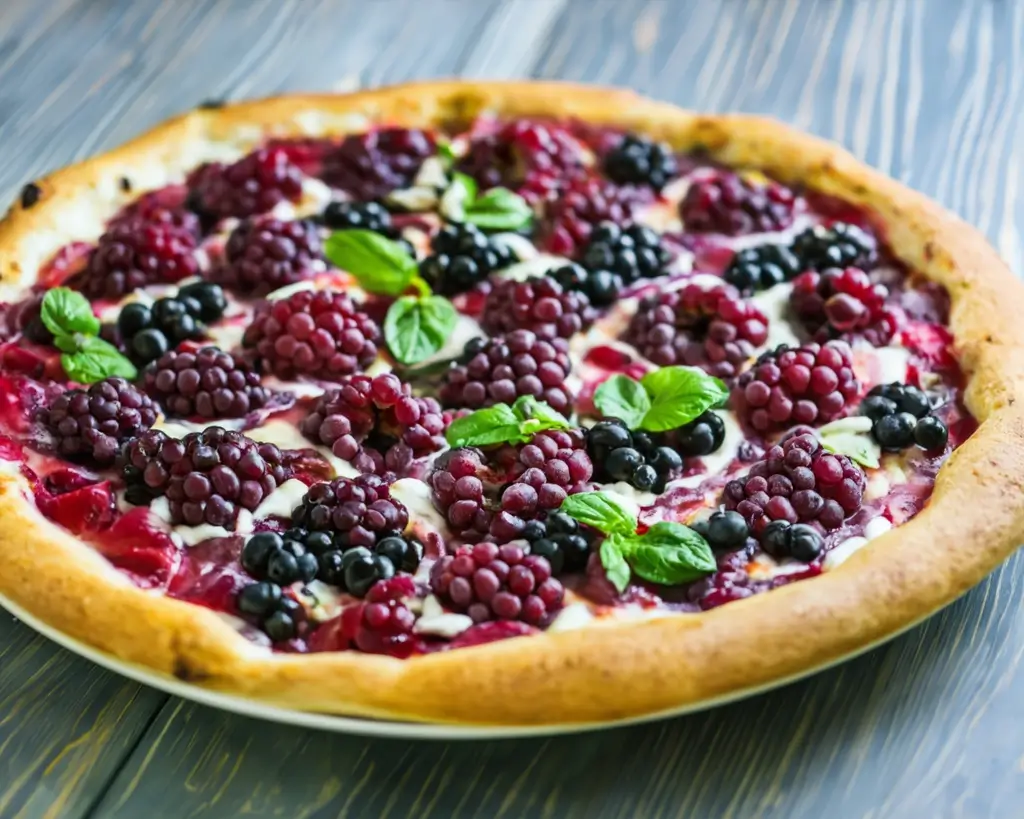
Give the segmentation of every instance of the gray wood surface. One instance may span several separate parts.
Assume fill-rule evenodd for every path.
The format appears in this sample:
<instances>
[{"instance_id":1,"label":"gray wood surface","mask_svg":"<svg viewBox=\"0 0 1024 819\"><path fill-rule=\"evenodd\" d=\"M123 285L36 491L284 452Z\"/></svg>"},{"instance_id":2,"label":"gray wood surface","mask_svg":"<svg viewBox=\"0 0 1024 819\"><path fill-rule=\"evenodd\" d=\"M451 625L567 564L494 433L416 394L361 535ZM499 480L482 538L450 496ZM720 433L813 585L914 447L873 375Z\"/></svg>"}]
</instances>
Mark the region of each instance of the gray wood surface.
<instances>
[{"instance_id":1,"label":"gray wood surface","mask_svg":"<svg viewBox=\"0 0 1024 819\"><path fill-rule=\"evenodd\" d=\"M353 738L266 724L183 702L127 682L57 648L0 613L0 818L59 817L587 817L1024 817L1024 556L1019 554L979 587L932 620L890 644L809 680L715 711L656 724L571 737L505 742L421 743ZM264 95L281 91L339 89L431 76L538 77L618 83L698 109L767 112L845 144L858 156L935 197L983 229L1017 270L1024 270L1024 137L1024 4L1001 0L652 0L269 0L134 0L5 0L0 9L0 182L5 191L51 168L108 147L207 97Z\"/></svg>"}]
</instances>

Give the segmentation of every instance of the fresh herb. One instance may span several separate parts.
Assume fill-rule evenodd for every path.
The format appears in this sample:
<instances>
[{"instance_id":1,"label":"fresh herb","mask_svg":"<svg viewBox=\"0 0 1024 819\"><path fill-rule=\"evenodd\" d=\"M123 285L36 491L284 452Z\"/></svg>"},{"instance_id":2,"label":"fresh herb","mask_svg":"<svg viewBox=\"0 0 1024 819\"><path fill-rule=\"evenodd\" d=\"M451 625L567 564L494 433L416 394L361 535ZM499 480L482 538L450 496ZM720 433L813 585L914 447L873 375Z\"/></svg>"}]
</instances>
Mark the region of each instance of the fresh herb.
<instances>
[{"instance_id":1,"label":"fresh herb","mask_svg":"<svg viewBox=\"0 0 1024 819\"><path fill-rule=\"evenodd\" d=\"M708 375L698 368L679 366L661 367L648 373L638 382L624 375L615 375L603 382L595 392L594 403L604 416L621 418L630 428L656 432L673 429L692 421L709 409L723 404L728 396L728 390L722 380Z\"/></svg>"},{"instance_id":2,"label":"fresh herb","mask_svg":"<svg viewBox=\"0 0 1024 819\"><path fill-rule=\"evenodd\" d=\"M518 399L513 405L497 404L454 420L446 432L446 439L451 447L486 446L504 443L526 443L538 432L549 429L566 429L570 426L566 419L543 402L525 396Z\"/></svg>"},{"instance_id":3,"label":"fresh herb","mask_svg":"<svg viewBox=\"0 0 1024 819\"><path fill-rule=\"evenodd\" d=\"M62 287L49 290L44 297L40 314L42 322L54 336L54 346L62 351L61 364L68 378L76 382L85 384L94 383L111 376L118 376L130 379L136 378L138 374L133 364L112 345L99 337L100 323L94 314L87 299L78 292Z\"/></svg>"},{"instance_id":4,"label":"fresh herb","mask_svg":"<svg viewBox=\"0 0 1024 819\"><path fill-rule=\"evenodd\" d=\"M506 188L496 187L478 195L478 186L474 179L466 174L455 172L448 188L441 197L441 213L451 221L471 223L485 230L514 231L527 227L533 219L533 210L523 197Z\"/></svg>"},{"instance_id":5,"label":"fresh herb","mask_svg":"<svg viewBox=\"0 0 1024 819\"><path fill-rule=\"evenodd\" d=\"M325 255L335 266L352 274L361 288L371 293L388 296L399 296L412 286L418 286L418 266L416 260L398 243L372 231L357 229L334 231L325 242Z\"/></svg>"},{"instance_id":6,"label":"fresh herb","mask_svg":"<svg viewBox=\"0 0 1024 819\"><path fill-rule=\"evenodd\" d=\"M869 434L873 422L868 418L861 415L832 422L819 428L817 433L823 449L834 454L844 455L862 466L870 468L880 468L881 447Z\"/></svg>"},{"instance_id":7,"label":"fresh herb","mask_svg":"<svg viewBox=\"0 0 1024 819\"><path fill-rule=\"evenodd\" d=\"M383 328L386 342L394 357L403 364L414 364L424 361L442 348L453 330L458 319L457 312L451 302L440 296L404 296L396 300L387 311Z\"/></svg>"}]
</instances>

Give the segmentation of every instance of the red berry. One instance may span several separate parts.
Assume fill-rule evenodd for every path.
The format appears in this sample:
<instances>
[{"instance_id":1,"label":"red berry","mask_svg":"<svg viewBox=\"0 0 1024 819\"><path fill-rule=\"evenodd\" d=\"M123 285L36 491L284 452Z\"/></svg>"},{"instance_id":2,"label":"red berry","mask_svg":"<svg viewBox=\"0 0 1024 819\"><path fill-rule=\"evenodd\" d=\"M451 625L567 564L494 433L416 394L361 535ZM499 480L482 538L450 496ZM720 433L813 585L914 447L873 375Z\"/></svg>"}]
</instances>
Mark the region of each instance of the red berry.
<instances>
[{"instance_id":1,"label":"red berry","mask_svg":"<svg viewBox=\"0 0 1024 819\"><path fill-rule=\"evenodd\" d=\"M324 157L323 178L331 185L346 190L356 199L362 201L378 200L394 190L409 187L425 159L436 152L435 140L428 132L416 129L387 128L348 136L337 149Z\"/></svg>"},{"instance_id":2,"label":"red berry","mask_svg":"<svg viewBox=\"0 0 1024 819\"><path fill-rule=\"evenodd\" d=\"M211 346L196 351L170 351L149 366L144 373L144 382L147 393L161 404L168 415L183 417L199 416L205 418L238 418L264 406L272 393L260 385L259 375L240 358Z\"/></svg>"},{"instance_id":3,"label":"red berry","mask_svg":"<svg viewBox=\"0 0 1024 819\"><path fill-rule=\"evenodd\" d=\"M867 273L854 267L844 269L832 268L819 272L812 271L804 272L794 280L790 301L791 308L809 332L820 342L835 337L851 338L862 337L875 346L885 346L892 340L897 328L897 312L886 304L889 292L885 285L873 283Z\"/></svg>"},{"instance_id":4,"label":"red berry","mask_svg":"<svg viewBox=\"0 0 1024 819\"><path fill-rule=\"evenodd\" d=\"M242 294L263 295L284 286L312 277L317 271L325 269L321 242L314 226L306 221L283 221L275 219L246 220L232 232L225 247L223 264L214 269L211 278L225 287Z\"/></svg>"},{"instance_id":5,"label":"red berry","mask_svg":"<svg viewBox=\"0 0 1024 819\"><path fill-rule=\"evenodd\" d=\"M793 222L795 196L791 190L775 182L759 184L748 181L734 173L726 171L693 181L680 205L680 214L688 233L719 233L736 236L753 233L777 231L786 228Z\"/></svg>"},{"instance_id":6,"label":"red berry","mask_svg":"<svg viewBox=\"0 0 1024 819\"><path fill-rule=\"evenodd\" d=\"M407 527L409 516L406 507L390 495L390 486L385 480L375 475L361 475L353 479L341 478L315 484L308 490L299 507L294 510L292 518L295 525L305 529L336 532L338 545L344 548L359 546L372 548L380 537L394 533L400 533Z\"/></svg>"},{"instance_id":7,"label":"red berry","mask_svg":"<svg viewBox=\"0 0 1024 819\"><path fill-rule=\"evenodd\" d=\"M593 177L582 177L570 183L562 194L547 206L544 218L539 228L539 241L546 250L557 255L573 256L586 244L596 226L604 222L611 222L621 227L631 222L638 204L650 197L650 189L618 186L608 181Z\"/></svg>"},{"instance_id":8,"label":"red berry","mask_svg":"<svg viewBox=\"0 0 1024 819\"><path fill-rule=\"evenodd\" d=\"M251 153L231 165L213 164L203 166L191 175L189 200L193 208L202 216L214 223L228 217L243 218L268 212L282 201L298 202L302 193L302 174L290 160L288 152L280 148L262 148Z\"/></svg>"},{"instance_id":9,"label":"red berry","mask_svg":"<svg viewBox=\"0 0 1024 819\"><path fill-rule=\"evenodd\" d=\"M485 301L481 325L490 335L497 335L519 329L531 330L542 338L570 338L576 333L586 329L593 323L595 316L588 297L582 292L565 290L557 281L547 276L524 281L504 280L495 283Z\"/></svg>"}]
</instances>

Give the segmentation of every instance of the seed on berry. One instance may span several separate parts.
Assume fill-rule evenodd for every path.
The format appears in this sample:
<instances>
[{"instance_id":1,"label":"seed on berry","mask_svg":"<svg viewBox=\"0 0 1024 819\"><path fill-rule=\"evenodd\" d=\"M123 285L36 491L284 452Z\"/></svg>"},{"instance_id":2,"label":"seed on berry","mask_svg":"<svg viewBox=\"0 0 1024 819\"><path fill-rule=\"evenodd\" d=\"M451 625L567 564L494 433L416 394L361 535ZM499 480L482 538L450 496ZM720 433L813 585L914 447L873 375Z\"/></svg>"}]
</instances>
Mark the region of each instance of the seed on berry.
<instances>
[{"instance_id":1,"label":"seed on berry","mask_svg":"<svg viewBox=\"0 0 1024 819\"><path fill-rule=\"evenodd\" d=\"M942 449L946 446L948 439L948 428L940 419L934 416L927 416L919 420L914 429L914 439L918 446L927 451L933 451Z\"/></svg>"},{"instance_id":2,"label":"seed on berry","mask_svg":"<svg viewBox=\"0 0 1024 819\"><path fill-rule=\"evenodd\" d=\"M914 415L904 412L898 412L891 415L883 416L873 423L871 434L884 450L897 451L910 446L915 441L915 428L918 422Z\"/></svg>"}]
</instances>

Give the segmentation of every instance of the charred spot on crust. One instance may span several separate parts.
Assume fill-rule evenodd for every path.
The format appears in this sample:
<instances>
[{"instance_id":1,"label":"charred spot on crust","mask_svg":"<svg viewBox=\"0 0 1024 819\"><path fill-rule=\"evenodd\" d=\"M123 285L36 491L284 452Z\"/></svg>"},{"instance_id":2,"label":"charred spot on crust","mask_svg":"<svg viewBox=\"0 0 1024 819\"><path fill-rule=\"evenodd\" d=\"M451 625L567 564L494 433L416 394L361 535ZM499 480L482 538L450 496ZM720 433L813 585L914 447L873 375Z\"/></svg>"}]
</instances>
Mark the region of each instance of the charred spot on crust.
<instances>
[{"instance_id":1,"label":"charred spot on crust","mask_svg":"<svg viewBox=\"0 0 1024 819\"><path fill-rule=\"evenodd\" d=\"M935 247L933 241L927 241L924 246L923 250L923 254L927 262L933 261L935 254Z\"/></svg>"},{"instance_id":2,"label":"charred spot on crust","mask_svg":"<svg viewBox=\"0 0 1024 819\"><path fill-rule=\"evenodd\" d=\"M42 195L42 190L35 182L30 182L23 186L20 196L20 202L23 209L28 209L35 205L40 199Z\"/></svg>"},{"instance_id":3,"label":"charred spot on crust","mask_svg":"<svg viewBox=\"0 0 1024 819\"><path fill-rule=\"evenodd\" d=\"M198 108L202 110L214 110L222 108L226 105L226 100L222 98L209 98L199 103Z\"/></svg>"},{"instance_id":4,"label":"charred spot on crust","mask_svg":"<svg viewBox=\"0 0 1024 819\"><path fill-rule=\"evenodd\" d=\"M120 189L124 192L131 192L132 186L131 180L128 177L124 176L120 178L119 183Z\"/></svg>"},{"instance_id":5,"label":"charred spot on crust","mask_svg":"<svg viewBox=\"0 0 1024 819\"><path fill-rule=\"evenodd\" d=\"M185 657L176 657L172 672L175 677L186 682L201 682L208 678L208 674L192 669Z\"/></svg>"}]
</instances>

